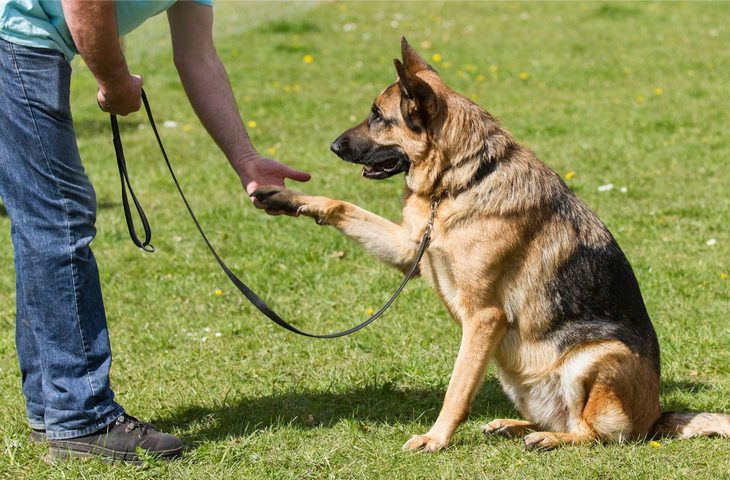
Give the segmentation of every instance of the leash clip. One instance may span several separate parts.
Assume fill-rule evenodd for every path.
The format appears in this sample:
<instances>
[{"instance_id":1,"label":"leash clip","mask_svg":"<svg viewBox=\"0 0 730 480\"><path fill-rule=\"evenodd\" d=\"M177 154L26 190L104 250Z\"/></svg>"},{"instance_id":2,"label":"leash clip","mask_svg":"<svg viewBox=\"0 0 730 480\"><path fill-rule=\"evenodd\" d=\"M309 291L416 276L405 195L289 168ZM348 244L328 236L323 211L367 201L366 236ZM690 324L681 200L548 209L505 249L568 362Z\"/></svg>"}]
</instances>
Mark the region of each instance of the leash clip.
<instances>
[{"instance_id":1,"label":"leash clip","mask_svg":"<svg viewBox=\"0 0 730 480\"><path fill-rule=\"evenodd\" d=\"M432 199L430 217L427 223L426 229L424 233L424 237L422 241L424 245L430 241L431 234L432 232L435 219L436 211L440 201L436 199Z\"/></svg>"},{"instance_id":2,"label":"leash clip","mask_svg":"<svg viewBox=\"0 0 730 480\"><path fill-rule=\"evenodd\" d=\"M437 209L440 202L438 198L433 196L431 196L431 207L430 216L429 220L427 224L427 229L429 233L432 229L434 222Z\"/></svg>"}]
</instances>

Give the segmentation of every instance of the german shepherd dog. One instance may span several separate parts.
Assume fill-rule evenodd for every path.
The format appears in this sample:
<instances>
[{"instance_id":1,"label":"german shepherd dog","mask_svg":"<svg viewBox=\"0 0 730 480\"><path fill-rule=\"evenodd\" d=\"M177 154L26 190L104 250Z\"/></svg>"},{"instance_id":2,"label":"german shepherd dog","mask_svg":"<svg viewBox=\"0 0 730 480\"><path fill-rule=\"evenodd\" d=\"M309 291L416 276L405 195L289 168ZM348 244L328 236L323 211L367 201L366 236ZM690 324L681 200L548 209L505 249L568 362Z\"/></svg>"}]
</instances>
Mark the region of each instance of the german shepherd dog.
<instances>
[{"instance_id":1,"label":"german shepherd dog","mask_svg":"<svg viewBox=\"0 0 730 480\"><path fill-rule=\"evenodd\" d=\"M659 399L659 344L630 264L604 224L534 153L519 143L487 112L448 87L433 68L402 39L402 61L394 60L398 80L378 95L367 118L338 137L330 148L345 161L363 165L362 176L380 180L405 171L405 197L401 224L397 224L349 203L275 187L263 187L253 194L267 209L314 217L319 224L334 226L379 259L404 271L414 260L433 205L437 205L431 241L419 265L420 274L430 282L462 330L461 344L440 414L430 431L407 440L404 450L436 451L447 446L456 428L465 420L490 359L495 359L502 387L525 420L496 419L483 426L484 434L523 435L526 448L547 449L569 444L648 438L655 435L687 436L730 435L730 415L705 413L661 413Z\"/></svg>"}]
</instances>

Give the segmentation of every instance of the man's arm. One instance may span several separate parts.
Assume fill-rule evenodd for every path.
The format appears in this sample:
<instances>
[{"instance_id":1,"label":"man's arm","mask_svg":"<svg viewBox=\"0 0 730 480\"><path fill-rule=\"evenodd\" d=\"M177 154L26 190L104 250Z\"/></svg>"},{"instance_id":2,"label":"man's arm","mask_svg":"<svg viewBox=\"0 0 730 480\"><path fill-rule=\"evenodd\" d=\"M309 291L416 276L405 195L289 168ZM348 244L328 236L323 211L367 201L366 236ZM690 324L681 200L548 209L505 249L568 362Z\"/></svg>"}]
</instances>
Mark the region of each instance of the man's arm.
<instances>
[{"instance_id":1,"label":"man's arm","mask_svg":"<svg viewBox=\"0 0 730 480\"><path fill-rule=\"evenodd\" d=\"M249 195L260 185L284 185L284 179L289 178L299 181L309 181L310 174L297 171L276 161L260 156L251 143L242 121L226 72L215 50L212 37L213 9L207 6L181 0L167 10L172 40L174 61L186 93L196 113L209 133L224 153L239 176L245 189Z\"/></svg>"},{"instance_id":2,"label":"man's arm","mask_svg":"<svg viewBox=\"0 0 730 480\"><path fill-rule=\"evenodd\" d=\"M142 77L130 74L118 40L115 1L62 0L64 16L77 49L97 81L99 88L97 99L102 110L112 113L123 115L139 110L141 102Z\"/></svg>"}]
</instances>

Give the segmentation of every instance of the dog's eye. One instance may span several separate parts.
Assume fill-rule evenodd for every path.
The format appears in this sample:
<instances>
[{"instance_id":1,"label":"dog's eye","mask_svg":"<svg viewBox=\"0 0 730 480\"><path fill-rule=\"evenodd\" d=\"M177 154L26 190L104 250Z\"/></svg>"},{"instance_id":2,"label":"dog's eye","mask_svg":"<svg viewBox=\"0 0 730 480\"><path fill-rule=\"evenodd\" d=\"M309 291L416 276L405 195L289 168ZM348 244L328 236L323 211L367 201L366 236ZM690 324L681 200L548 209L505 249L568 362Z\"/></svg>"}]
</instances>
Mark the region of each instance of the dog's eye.
<instances>
[{"instance_id":1,"label":"dog's eye","mask_svg":"<svg viewBox=\"0 0 730 480\"><path fill-rule=\"evenodd\" d=\"M382 116L378 108L374 106L373 107L371 111L371 121L376 122L382 120Z\"/></svg>"}]
</instances>

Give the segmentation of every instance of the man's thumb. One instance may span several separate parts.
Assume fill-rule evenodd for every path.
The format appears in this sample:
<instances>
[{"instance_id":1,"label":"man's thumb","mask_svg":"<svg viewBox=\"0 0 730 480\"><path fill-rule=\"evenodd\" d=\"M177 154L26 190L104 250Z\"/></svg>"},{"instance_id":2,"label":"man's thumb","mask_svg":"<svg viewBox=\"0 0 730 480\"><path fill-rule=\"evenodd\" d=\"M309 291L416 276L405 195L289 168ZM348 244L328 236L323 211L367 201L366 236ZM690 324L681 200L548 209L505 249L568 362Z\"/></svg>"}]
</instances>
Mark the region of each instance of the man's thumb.
<instances>
[{"instance_id":1,"label":"man's thumb","mask_svg":"<svg viewBox=\"0 0 730 480\"><path fill-rule=\"evenodd\" d=\"M299 171L287 166L285 173L285 177L301 182L305 182L311 180L311 175L305 172Z\"/></svg>"}]
</instances>

